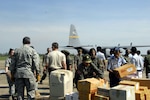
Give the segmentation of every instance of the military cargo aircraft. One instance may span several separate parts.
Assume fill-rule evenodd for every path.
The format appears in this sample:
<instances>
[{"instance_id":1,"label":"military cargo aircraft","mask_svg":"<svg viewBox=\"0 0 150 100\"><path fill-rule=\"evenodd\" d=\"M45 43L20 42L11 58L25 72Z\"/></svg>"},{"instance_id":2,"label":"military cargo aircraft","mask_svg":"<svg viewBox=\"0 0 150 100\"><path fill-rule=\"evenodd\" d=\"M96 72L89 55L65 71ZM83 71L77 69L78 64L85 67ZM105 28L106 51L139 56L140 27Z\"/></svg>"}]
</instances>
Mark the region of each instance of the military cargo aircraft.
<instances>
[{"instance_id":1,"label":"military cargo aircraft","mask_svg":"<svg viewBox=\"0 0 150 100\"><path fill-rule=\"evenodd\" d=\"M80 42L78 34L76 29L74 25L72 24L71 23L70 28L69 43L66 47L68 48L81 49L83 50L83 53L88 53L89 49L91 48L95 48L100 45L82 45ZM122 50L125 49L123 50L130 49L133 47L150 47L150 45L132 45L132 41L130 44L131 45L123 46L122 46L119 44L115 46L100 46L105 54L109 53L106 51L108 50L109 52L111 48L112 50L114 47L118 47L122 49Z\"/></svg>"}]
</instances>

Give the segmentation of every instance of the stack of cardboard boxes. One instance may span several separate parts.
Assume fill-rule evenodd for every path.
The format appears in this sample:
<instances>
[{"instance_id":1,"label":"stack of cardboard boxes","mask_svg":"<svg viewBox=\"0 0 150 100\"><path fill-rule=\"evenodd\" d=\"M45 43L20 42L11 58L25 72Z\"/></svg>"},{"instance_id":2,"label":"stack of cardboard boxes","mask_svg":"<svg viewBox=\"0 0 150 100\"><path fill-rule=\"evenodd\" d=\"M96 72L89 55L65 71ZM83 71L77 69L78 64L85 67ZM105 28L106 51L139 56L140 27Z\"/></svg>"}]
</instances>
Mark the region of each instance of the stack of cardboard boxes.
<instances>
[{"instance_id":1,"label":"stack of cardboard boxes","mask_svg":"<svg viewBox=\"0 0 150 100\"><path fill-rule=\"evenodd\" d=\"M98 87L108 87L108 82L105 82L103 79L89 78L87 79L86 79L78 81L78 88L79 96L79 100L94 100L94 98L97 92Z\"/></svg>"},{"instance_id":2,"label":"stack of cardboard boxes","mask_svg":"<svg viewBox=\"0 0 150 100\"><path fill-rule=\"evenodd\" d=\"M102 79L90 78L78 81L78 92L79 100L150 100L150 79L142 79L130 77L126 80L122 80L117 86L110 88L108 82L107 82ZM125 77L132 74L133 74L133 76L136 71L136 69L134 65L130 64L126 64L120 68L115 69L116 75L118 75L118 77L125 79L124 77ZM69 99L67 100L71 100L73 99ZM74 98L73 100L75 100Z\"/></svg>"}]
</instances>

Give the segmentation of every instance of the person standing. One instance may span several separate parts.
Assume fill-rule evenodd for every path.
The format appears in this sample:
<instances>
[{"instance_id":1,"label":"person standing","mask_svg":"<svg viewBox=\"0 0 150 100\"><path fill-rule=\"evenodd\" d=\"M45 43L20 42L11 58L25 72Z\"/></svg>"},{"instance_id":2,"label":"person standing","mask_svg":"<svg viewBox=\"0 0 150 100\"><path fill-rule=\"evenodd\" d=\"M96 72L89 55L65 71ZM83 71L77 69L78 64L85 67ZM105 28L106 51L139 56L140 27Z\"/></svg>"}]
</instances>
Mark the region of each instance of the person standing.
<instances>
[{"instance_id":1,"label":"person standing","mask_svg":"<svg viewBox=\"0 0 150 100\"><path fill-rule=\"evenodd\" d=\"M97 48L97 53L96 54L97 58L98 58L102 61L104 66L103 65L103 70L106 69L106 58L103 52L102 53L102 49L99 45Z\"/></svg>"},{"instance_id":2,"label":"person standing","mask_svg":"<svg viewBox=\"0 0 150 100\"><path fill-rule=\"evenodd\" d=\"M111 87L117 86L121 80L122 79L118 78L118 76L114 73L114 69L119 67L125 64L126 64L126 59L125 61L124 56L123 58L120 54L120 48L116 47L114 49L114 55L110 57L109 61L108 59L107 71L109 72L109 76L110 86Z\"/></svg>"},{"instance_id":3,"label":"person standing","mask_svg":"<svg viewBox=\"0 0 150 100\"><path fill-rule=\"evenodd\" d=\"M49 48L47 48L47 53L45 53L45 56L44 54L42 62L43 70L43 74L41 78L40 83L41 84L43 83L43 79L44 81L47 76L47 72L48 72L46 61L48 53L52 52L51 51L51 49Z\"/></svg>"},{"instance_id":4,"label":"person standing","mask_svg":"<svg viewBox=\"0 0 150 100\"><path fill-rule=\"evenodd\" d=\"M60 51L58 50L59 46L57 42L53 42L52 45L52 50L47 56L47 63L46 61L49 72L49 77L51 72L52 71L59 69L67 69L66 64L66 58L64 54Z\"/></svg>"},{"instance_id":5,"label":"person standing","mask_svg":"<svg viewBox=\"0 0 150 100\"><path fill-rule=\"evenodd\" d=\"M142 78L143 64L143 63L140 57L137 53L137 48L136 47L132 47L131 50L132 55L133 55L131 59L131 64L134 64L136 68L137 72L136 74L138 78Z\"/></svg>"},{"instance_id":6,"label":"person standing","mask_svg":"<svg viewBox=\"0 0 150 100\"><path fill-rule=\"evenodd\" d=\"M78 54L76 56L75 54L74 63L74 67L76 71L77 69L77 67L82 63L83 55L83 50L81 49L77 49Z\"/></svg>"},{"instance_id":7,"label":"person standing","mask_svg":"<svg viewBox=\"0 0 150 100\"><path fill-rule=\"evenodd\" d=\"M39 60L38 56L39 57L36 51L36 50L31 47L30 46L30 38L28 37L24 37L22 43L23 41L23 46L22 46L19 48L15 49L15 52L13 57L12 58L12 62L10 66L10 68L12 76L14 76L15 79L15 83L17 91L17 100L24 100L24 89L26 86L27 96L28 100L35 100L35 86L36 80L33 72L31 71L35 70L36 72L36 76L40 75L39 74Z\"/></svg>"},{"instance_id":8,"label":"person standing","mask_svg":"<svg viewBox=\"0 0 150 100\"><path fill-rule=\"evenodd\" d=\"M13 99L13 95L15 94L15 85L13 81L11 80L10 73L10 65L12 61L12 58L14 54L14 49L10 48L8 55L9 53L9 55L7 59L5 61L5 70L7 78L7 80L9 87L9 93L12 97Z\"/></svg>"},{"instance_id":9,"label":"person standing","mask_svg":"<svg viewBox=\"0 0 150 100\"><path fill-rule=\"evenodd\" d=\"M132 63L130 62L131 60L131 56L130 51L131 50L127 49L125 51L124 57L127 63Z\"/></svg>"},{"instance_id":10,"label":"person standing","mask_svg":"<svg viewBox=\"0 0 150 100\"><path fill-rule=\"evenodd\" d=\"M147 50L147 54L144 59L144 66L146 70L145 72L146 76L146 78L150 78L150 50Z\"/></svg>"},{"instance_id":11,"label":"person standing","mask_svg":"<svg viewBox=\"0 0 150 100\"><path fill-rule=\"evenodd\" d=\"M65 54L66 58L66 64L67 70L69 70L73 72L74 70L72 64L73 66L71 56L70 57L70 52L66 50L61 50L61 52Z\"/></svg>"},{"instance_id":12,"label":"person standing","mask_svg":"<svg viewBox=\"0 0 150 100\"><path fill-rule=\"evenodd\" d=\"M93 48L91 48L89 52L89 54L93 63L97 66L97 68L101 70L103 74L101 75L104 76L104 67L103 69L104 65L101 59L97 58L96 54L96 50Z\"/></svg>"},{"instance_id":13,"label":"person standing","mask_svg":"<svg viewBox=\"0 0 150 100\"><path fill-rule=\"evenodd\" d=\"M33 74L34 73L36 80L37 78L35 85L35 97L40 97L41 96L38 90L38 85L39 81L37 80L40 80L41 76L40 78L40 74L37 76L36 74L36 70L34 69L32 69ZM40 58L38 54L39 61L39 65L40 67ZM41 71L41 68L39 67L39 74ZM29 46L32 47L34 50L34 46Z\"/></svg>"}]
</instances>

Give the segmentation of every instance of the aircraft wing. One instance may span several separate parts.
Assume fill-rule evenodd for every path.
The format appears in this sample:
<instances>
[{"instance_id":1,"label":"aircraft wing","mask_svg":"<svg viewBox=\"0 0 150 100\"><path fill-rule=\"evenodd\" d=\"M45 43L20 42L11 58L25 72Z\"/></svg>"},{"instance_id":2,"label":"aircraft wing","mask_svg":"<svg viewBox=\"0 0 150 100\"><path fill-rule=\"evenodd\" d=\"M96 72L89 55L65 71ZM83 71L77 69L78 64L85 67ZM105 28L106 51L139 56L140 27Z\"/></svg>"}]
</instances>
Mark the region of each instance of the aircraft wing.
<instances>
[{"instance_id":1,"label":"aircraft wing","mask_svg":"<svg viewBox=\"0 0 150 100\"><path fill-rule=\"evenodd\" d=\"M84 53L87 53L90 49L91 48L95 48L98 46L96 45L81 45L77 31L74 25L72 24L71 23L70 29L69 40L69 44L66 46L64 46L65 48L74 49L72 48L77 49L82 49ZM133 47L150 47L150 45L132 45L132 41L130 44L131 45L123 46L122 46L119 44L115 46L104 46L100 45L101 48L102 46L103 51L106 51L106 49L113 49L115 47L119 47L125 49L131 49Z\"/></svg>"}]
</instances>

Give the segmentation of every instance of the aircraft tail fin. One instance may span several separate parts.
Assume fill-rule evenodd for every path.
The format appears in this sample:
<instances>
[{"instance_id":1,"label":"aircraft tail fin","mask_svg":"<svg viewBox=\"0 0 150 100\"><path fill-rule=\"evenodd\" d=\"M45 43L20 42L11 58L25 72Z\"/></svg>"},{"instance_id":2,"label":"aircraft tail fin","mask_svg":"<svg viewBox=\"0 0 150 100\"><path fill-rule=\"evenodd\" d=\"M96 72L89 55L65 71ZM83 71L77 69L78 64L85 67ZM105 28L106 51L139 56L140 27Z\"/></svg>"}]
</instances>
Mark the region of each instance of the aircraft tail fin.
<instances>
[{"instance_id":1,"label":"aircraft tail fin","mask_svg":"<svg viewBox=\"0 0 150 100\"><path fill-rule=\"evenodd\" d=\"M80 46L80 42L79 37L76 30L75 26L72 24L71 23L70 29L69 42L69 46L74 46L72 47Z\"/></svg>"}]
</instances>

